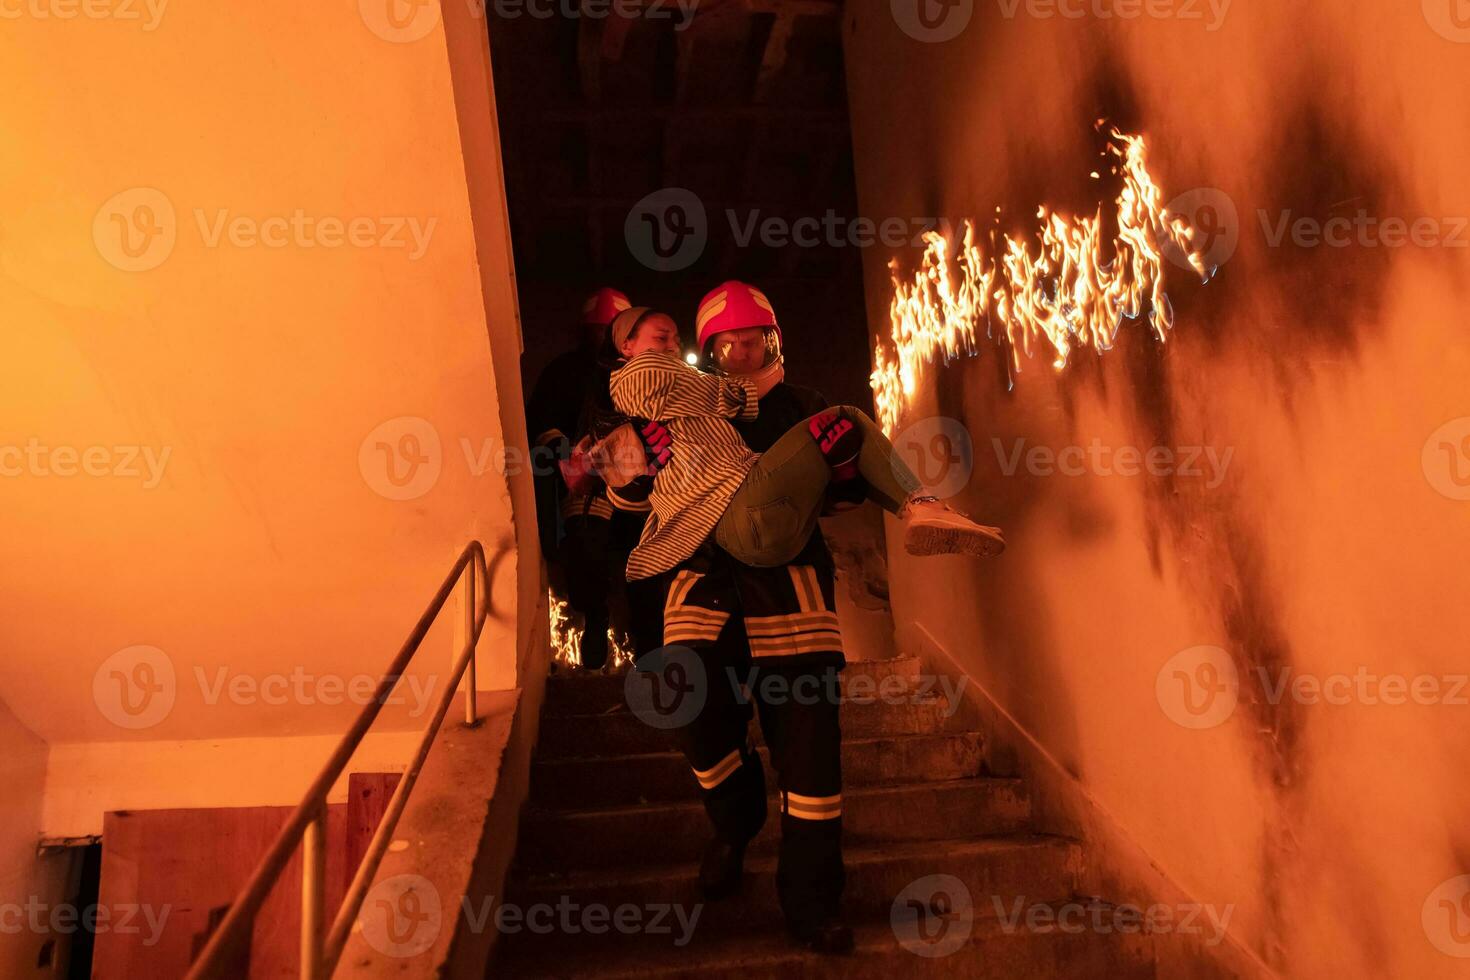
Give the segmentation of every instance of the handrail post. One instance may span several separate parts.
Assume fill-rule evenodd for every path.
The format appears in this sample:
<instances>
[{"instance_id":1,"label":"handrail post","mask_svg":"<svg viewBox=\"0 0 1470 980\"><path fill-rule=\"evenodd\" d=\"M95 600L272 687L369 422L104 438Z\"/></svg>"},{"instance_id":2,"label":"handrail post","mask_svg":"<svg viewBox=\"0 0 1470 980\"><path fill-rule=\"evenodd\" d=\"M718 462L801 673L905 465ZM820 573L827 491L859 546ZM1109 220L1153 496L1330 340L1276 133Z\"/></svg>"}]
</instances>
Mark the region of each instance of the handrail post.
<instances>
[{"instance_id":1,"label":"handrail post","mask_svg":"<svg viewBox=\"0 0 1470 980\"><path fill-rule=\"evenodd\" d=\"M465 691L465 725L472 727L477 724L476 667L477 651L477 596L476 583L481 563L472 560L465 568L465 630L466 642L473 651L470 655L464 675Z\"/></svg>"},{"instance_id":2,"label":"handrail post","mask_svg":"<svg viewBox=\"0 0 1470 980\"><path fill-rule=\"evenodd\" d=\"M325 908L326 838L326 807L323 803L306 826L302 842L303 869L302 874L302 905L300 945L300 977L304 980L324 980L323 957Z\"/></svg>"}]
</instances>

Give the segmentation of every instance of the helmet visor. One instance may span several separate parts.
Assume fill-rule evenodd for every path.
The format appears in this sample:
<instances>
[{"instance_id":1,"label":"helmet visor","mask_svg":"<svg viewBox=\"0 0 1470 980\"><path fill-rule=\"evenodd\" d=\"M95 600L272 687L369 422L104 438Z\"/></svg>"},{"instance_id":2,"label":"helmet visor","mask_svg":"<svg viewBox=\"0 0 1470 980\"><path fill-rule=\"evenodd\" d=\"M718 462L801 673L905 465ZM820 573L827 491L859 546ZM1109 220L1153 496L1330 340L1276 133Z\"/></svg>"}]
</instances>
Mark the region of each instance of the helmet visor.
<instances>
[{"instance_id":1,"label":"helmet visor","mask_svg":"<svg viewBox=\"0 0 1470 980\"><path fill-rule=\"evenodd\" d=\"M704 355L705 366L732 375L745 375L752 374L775 363L781 356L780 333L773 327L751 327L717 333L707 340Z\"/></svg>"}]
</instances>

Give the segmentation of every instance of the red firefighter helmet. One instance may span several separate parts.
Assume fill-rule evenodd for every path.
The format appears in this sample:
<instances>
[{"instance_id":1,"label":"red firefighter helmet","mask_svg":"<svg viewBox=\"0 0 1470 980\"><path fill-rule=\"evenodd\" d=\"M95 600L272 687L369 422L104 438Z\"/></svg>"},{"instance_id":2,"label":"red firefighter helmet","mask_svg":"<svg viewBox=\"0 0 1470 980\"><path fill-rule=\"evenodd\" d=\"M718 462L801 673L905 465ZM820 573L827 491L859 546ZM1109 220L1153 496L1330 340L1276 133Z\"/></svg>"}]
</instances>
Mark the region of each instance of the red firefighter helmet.
<instances>
[{"instance_id":1,"label":"red firefighter helmet","mask_svg":"<svg viewBox=\"0 0 1470 980\"><path fill-rule=\"evenodd\" d=\"M587 325L608 326L620 312L631 308L632 304L627 296L619 290L604 287L598 289L588 297L583 307L582 324Z\"/></svg>"},{"instance_id":2,"label":"red firefighter helmet","mask_svg":"<svg viewBox=\"0 0 1470 980\"><path fill-rule=\"evenodd\" d=\"M748 284L732 280L724 283L708 293L699 304L696 321L697 336L703 363L708 367L728 370L732 373L749 374L760 368L773 366L781 361L781 331L770 302L762 291ZM737 369L726 363L717 348L720 335L754 328L761 329L759 359L753 360L751 351L740 352L735 355L743 361L743 368Z\"/></svg>"}]
</instances>

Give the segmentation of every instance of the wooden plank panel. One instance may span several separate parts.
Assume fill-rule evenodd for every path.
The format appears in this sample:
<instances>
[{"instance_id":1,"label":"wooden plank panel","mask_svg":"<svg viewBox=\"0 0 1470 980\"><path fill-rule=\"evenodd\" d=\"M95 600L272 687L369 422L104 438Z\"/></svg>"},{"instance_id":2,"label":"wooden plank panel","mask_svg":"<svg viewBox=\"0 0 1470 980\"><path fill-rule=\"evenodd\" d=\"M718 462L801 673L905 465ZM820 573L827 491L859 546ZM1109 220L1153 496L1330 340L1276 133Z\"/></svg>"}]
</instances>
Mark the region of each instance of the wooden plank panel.
<instances>
[{"instance_id":1,"label":"wooden plank panel","mask_svg":"<svg viewBox=\"0 0 1470 980\"><path fill-rule=\"evenodd\" d=\"M344 893L356 873L369 844L386 810L389 800L402 777L401 773L351 773L349 777L348 799L346 817L346 847L342 883Z\"/></svg>"},{"instance_id":2,"label":"wooden plank panel","mask_svg":"<svg viewBox=\"0 0 1470 980\"><path fill-rule=\"evenodd\" d=\"M183 976L210 925L210 917L235 899L293 809L286 807L111 811L104 818L100 905L112 911L114 928L98 931L93 976L99 980ZM299 849L258 916L250 952L250 978L294 978L298 965L301 860ZM346 860L346 805L329 806L327 834L327 907L329 919L341 904ZM121 927L122 911L141 907L126 930Z\"/></svg>"}]
</instances>

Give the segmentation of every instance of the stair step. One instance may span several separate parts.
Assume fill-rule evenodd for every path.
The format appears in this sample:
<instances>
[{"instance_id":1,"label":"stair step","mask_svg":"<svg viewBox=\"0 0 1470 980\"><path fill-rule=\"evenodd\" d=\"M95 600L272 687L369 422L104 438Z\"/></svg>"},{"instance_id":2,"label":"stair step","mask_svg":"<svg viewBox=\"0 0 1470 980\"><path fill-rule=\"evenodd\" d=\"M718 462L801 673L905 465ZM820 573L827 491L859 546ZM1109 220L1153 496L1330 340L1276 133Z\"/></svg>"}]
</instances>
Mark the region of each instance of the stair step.
<instances>
[{"instance_id":1,"label":"stair step","mask_svg":"<svg viewBox=\"0 0 1470 980\"><path fill-rule=\"evenodd\" d=\"M540 730L537 751L538 759L618 756L666 752L674 747L672 736L668 731L650 726L624 706L601 714L578 714L544 718ZM943 696L932 695L912 695L898 700L842 701L841 726L845 738L931 734L942 732L951 710ZM757 742L763 743L758 725L754 725Z\"/></svg>"},{"instance_id":2,"label":"stair step","mask_svg":"<svg viewBox=\"0 0 1470 980\"><path fill-rule=\"evenodd\" d=\"M1029 802L1019 779L971 779L849 789L843 799L843 837L845 845L952 838L961 832L972 835L1011 834L1022 829L1030 814ZM628 863L624 842L639 840L657 841L661 861L698 861L711 833L700 802L643 805L599 810L571 811L528 810L522 822L518 859L523 869L567 869L606 867ZM779 808L773 796L769 803L766 823L753 844L752 854L773 850L780 838Z\"/></svg>"},{"instance_id":3,"label":"stair step","mask_svg":"<svg viewBox=\"0 0 1470 980\"><path fill-rule=\"evenodd\" d=\"M963 880L976 904L985 906L991 895L1007 900L1021 895L1029 902L1057 901L1073 894L1082 858L1078 843L1062 838L1034 834L886 844L845 847L846 883L842 905L855 920L887 915L894 897L913 882L928 875L947 874ZM570 903L601 906L677 904L690 911L702 902L696 891L693 862L589 871L524 873L519 868L509 891L510 900L521 905ZM703 910L710 931L781 924L775 892L775 854L749 856L742 894ZM667 862L660 839L639 834L622 841L611 840L631 861L641 854L654 862Z\"/></svg>"},{"instance_id":4,"label":"stair step","mask_svg":"<svg viewBox=\"0 0 1470 980\"><path fill-rule=\"evenodd\" d=\"M544 717L599 713L624 704L624 673L603 674L580 671L561 671L548 677ZM919 658L907 656L884 660L850 661L840 675L844 691L853 686L856 678L863 678L858 684L867 684L869 693L878 693L878 686L888 677L901 678L905 683L901 689L893 682L883 691L907 689L911 681L918 677L920 670Z\"/></svg>"},{"instance_id":5,"label":"stair step","mask_svg":"<svg viewBox=\"0 0 1470 980\"><path fill-rule=\"evenodd\" d=\"M506 937L493 976L598 978L602 980L742 980L749 977L779 976L785 980L822 980L836 976L858 980L888 980L894 976L929 978L1108 978L1112 980L1155 980L1154 943L1148 935L1090 931L1032 931L980 912L971 924L963 944L944 955L921 955L902 945L888 917L855 925L856 951L849 957L823 956L795 947L779 928L735 935L702 931L700 918L684 946L673 945L686 932L675 920L669 933L650 934L520 933ZM933 938L941 943L963 924L950 923Z\"/></svg>"},{"instance_id":6,"label":"stair step","mask_svg":"<svg viewBox=\"0 0 1470 980\"><path fill-rule=\"evenodd\" d=\"M676 751L604 758L538 759L533 766L530 804L542 808L603 808L651 802L697 800L699 787L682 755ZM843 783L849 787L911 781L917 776L933 782L977 776L981 768L983 740L978 732L954 733L858 739L844 738L842 749ZM763 747L759 750L770 778L769 751Z\"/></svg>"}]
</instances>

